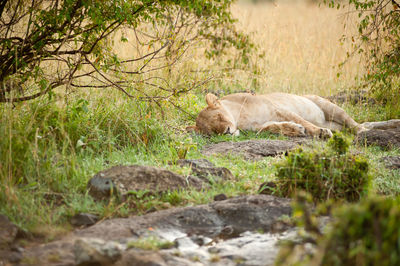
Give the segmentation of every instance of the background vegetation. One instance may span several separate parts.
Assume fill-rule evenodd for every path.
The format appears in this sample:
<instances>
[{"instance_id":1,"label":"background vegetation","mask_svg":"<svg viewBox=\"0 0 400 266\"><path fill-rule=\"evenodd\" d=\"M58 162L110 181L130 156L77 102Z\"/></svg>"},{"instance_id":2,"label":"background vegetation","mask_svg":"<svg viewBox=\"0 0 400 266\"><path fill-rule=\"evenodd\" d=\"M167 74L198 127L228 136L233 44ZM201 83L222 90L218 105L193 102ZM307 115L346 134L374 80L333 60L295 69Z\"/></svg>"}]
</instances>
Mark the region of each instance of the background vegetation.
<instances>
[{"instance_id":1,"label":"background vegetation","mask_svg":"<svg viewBox=\"0 0 400 266\"><path fill-rule=\"evenodd\" d=\"M193 123L196 115L205 105L204 94L210 91L221 95L237 91L311 93L326 96L359 87L364 81L356 78L367 74L367 59L360 54L346 59L347 52L352 49L351 42L338 42L343 34L357 35L357 15L341 16L342 11L306 2L281 2L253 5L247 1L239 2L228 9L238 21L235 28L229 27L231 35L224 35L225 23L230 24L231 17L218 9L197 9L204 1L165 1L164 9L170 16L154 11L151 16L130 17L126 14L119 14L118 20L128 27L107 31L115 16L107 15L96 36L106 33L108 38L100 38L96 52L91 56L76 56L69 60L67 55L47 54L48 46L43 46L43 54L56 62L34 61L1 80L2 100L8 103L0 103L0 211L24 229L49 238L68 229L70 216L80 212L92 212L105 218L146 212L151 206L160 209L176 205L198 204L211 201L214 195L224 193L228 196L256 193L260 184L275 178L274 163L281 158L268 158L255 162L244 161L235 155L213 156L208 158L217 165L229 168L235 176L235 182L216 184L207 191L181 191L158 197L143 197L122 204L115 202L94 202L86 192L87 181L99 171L118 164L140 164L164 167L185 175L189 169L179 168L170 163L180 158L180 149L187 149L186 158L202 158L201 148L206 144L228 140L236 141L251 138L278 138L272 135L243 132L241 137L233 139L229 136L214 136L209 138L185 133L184 128ZM359 152L368 154L374 192L396 196L400 190L398 172L386 170L379 158L388 155L400 155L399 150L383 151L375 147L357 147ZM346 103L342 106L359 122L386 119L393 116L384 105L353 105ZM190 32L196 35L185 35L175 27L168 27L171 16L194 22L205 17L204 12L211 12L215 27L201 33L201 26L196 25ZM21 41L16 39L9 43L4 42L5 37L1 34L2 56L8 58L20 53ZM70 69L77 62L82 66L72 75L63 76L68 82L57 87L51 85L54 79L58 79L62 69ZM35 16L44 23L61 24L51 16L52 8ZM75 49L87 49L84 41L75 44L66 31L56 32L72 43L69 47ZM129 58L137 59L147 55L153 56L160 47L162 52L157 60L128 62ZM79 22L81 26L88 26L104 14L93 14L90 20ZM15 102L38 93L45 95L30 101ZM188 17L175 16L180 12L179 5L188 9ZM241 32L247 32L256 48L249 52L250 42ZM150 23L156 15L161 16L159 25ZM12 1L12 5L22 3L29 9L28 1ZM197 41L183 42L191 36L198 37ZM108 5L109 1L92 1L100 5ZM150 69L154 71L137 74L138 70ZM212 36L227 37L226 43ZM17 35L21 32L16 24L13 30ZM38 66L45 66L43 71L35 71ZM348 62L341 67L337 67L344 60ZM30 16L22 25L27 27ZM143 23L135 27L138 18ZM343 20L347 21L347 27L343 29ZM192 2L197 2L197 6L188 6ZM5 22L3 9L1 24ZM229 6L230 1L220 2ZM65 13L64 21L69 19Z\"/></svg>"}]
</instances>

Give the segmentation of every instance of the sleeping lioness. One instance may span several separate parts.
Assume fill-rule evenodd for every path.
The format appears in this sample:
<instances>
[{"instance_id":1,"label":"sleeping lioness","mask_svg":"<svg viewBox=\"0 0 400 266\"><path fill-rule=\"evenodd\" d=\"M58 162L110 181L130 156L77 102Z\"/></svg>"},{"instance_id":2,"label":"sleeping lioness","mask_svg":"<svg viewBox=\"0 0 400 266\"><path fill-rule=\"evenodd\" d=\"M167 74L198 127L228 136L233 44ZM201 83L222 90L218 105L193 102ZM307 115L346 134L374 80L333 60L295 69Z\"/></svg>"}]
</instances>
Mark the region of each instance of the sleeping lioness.
<instances>
[{"instance_id":1,"label":"sleeping lioness","mask_svg":"<svg viewBox=\"0 0 400 266\"><path fill-rule=\"evenodd\" d=\"M220 99L216 96L210 93L206 95L207 107L200 112L196 120L196 126L191 128L197 131L209 135L213 133L239 135L239 130L268 131L289 136L304 136L308 135L323 138L328 138L332 136L332 130L340 130L346 127L350 128L357 132L366 130L363 126L354 121L343 109L327 100L318 96L312 95L301 96L284 93L274 93L263 95L255 95L247 93L240 93L228 95Z\"/></svg>"}]
</instances>

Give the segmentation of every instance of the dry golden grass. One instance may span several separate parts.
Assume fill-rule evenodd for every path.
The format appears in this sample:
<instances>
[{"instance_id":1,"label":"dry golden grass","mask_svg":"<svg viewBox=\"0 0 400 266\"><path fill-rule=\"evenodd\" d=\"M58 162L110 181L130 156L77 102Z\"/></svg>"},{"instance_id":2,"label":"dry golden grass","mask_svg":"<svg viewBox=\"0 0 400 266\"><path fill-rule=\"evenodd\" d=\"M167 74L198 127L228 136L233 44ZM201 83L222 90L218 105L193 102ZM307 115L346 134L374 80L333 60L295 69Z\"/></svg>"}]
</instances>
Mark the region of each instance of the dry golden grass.
<instances>
[{"instance_id":1,"label":"dry golden grass","mask_svg":"<svg viewBox=\"0 0 400 266\"><path fill-rule=\"evenodd\" d=\"M255 41L265 53L265 57L257 62L265 73L265 77L262 77L262 92L281 91L303 94L308 93L323 95L328 95L353 86L355 77L363 73L363 68L359 58L352 58L341 70L337 67L346 57L346 52L350 50L350 44L340 44L339 40L343 34L355 32L355 23L351 23L348 17L343 16L345 9L338 10L329 8L323 5L310 4L305 1L299 2L292 1L288 2L277 1L276 4L272 3L254 5L249 3L238 3L232 11L239 20L240 27L247 32L253 32ZM351 26L345 30L343 26L343 19L347 19L347 23ZM337 75L339 69L342 73L338 79Z\"/></svg>"},{"instance_id":2,"label":"dry golden grass","mask_svg":"<svg viewBox=\"0 0 400 266\"><path fill-rule=\"evenodd\" d=\"M258 82L257 90L261 93L277 91L301 94L315 94L326 96L348 89L356 85L355 77L363 74L363 63L359 57L353 57L341 69L337 66L346 59L346 52L351 51L350 43L341 44L339 40L343 34L349 35L356 32L356 23L343 14L347 11L343 9L338 10L304 1L287 0L274 3L268 2L256 4L243 0L233 6L232 11L234 15L238 20L238 28L251 35L254 42L259 45L261 53L265 54L264 58L253 57L253 62L258 66L259 74L253 74L254 68L249 66L247 70L225 70L225 66L220 64L221 60L214 62L205 58L203 43L198 43L182 57L174 66L174 71L170 72L165 69L147 74L134 77L133 79L142 80L154 75L168 80L172 87L178 86L184 78L183 84L191 83L191 81L204 79L206 75L214 75L217 82L213 84L209 83L203 86L203 90L220 86L253 90L254 79ZM116 33L113 38L113 51L123 58L137 57L150 52L148 46L141 46L137 44L133 31L123 30ZM137 70L144 62L140 61L127 66L129 70ZM122 34L128 38L129 42L120 42ZM156 61L154 66L160 66L168 62ZM346 18L348 26L346 30L342 24ZM338 72L342 73L338 78Z\"/></svg>"}]
</instances>

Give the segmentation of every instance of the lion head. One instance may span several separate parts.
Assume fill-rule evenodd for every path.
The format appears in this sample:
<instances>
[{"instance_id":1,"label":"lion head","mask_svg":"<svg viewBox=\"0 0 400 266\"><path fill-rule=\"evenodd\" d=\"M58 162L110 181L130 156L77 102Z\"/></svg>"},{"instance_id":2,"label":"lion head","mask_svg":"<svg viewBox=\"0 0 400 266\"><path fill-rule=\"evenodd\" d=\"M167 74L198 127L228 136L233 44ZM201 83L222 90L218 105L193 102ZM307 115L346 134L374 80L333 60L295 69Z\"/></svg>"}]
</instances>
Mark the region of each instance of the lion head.
<instances>
[{"instance_id":1,"label":"lion head","mask_svg":"<svg viewBox=\"0 0 400 266\"><path fill-rule=\"evenodd\" d=\"M238 135L239 132L232 116L229 112L218 99L214 94L210 93L206 95L206 101L208 106L200 112L196 120L196 126L190 128L198 132L208 135L215 134L229 134Z\"/></svg>"}]
</instances>

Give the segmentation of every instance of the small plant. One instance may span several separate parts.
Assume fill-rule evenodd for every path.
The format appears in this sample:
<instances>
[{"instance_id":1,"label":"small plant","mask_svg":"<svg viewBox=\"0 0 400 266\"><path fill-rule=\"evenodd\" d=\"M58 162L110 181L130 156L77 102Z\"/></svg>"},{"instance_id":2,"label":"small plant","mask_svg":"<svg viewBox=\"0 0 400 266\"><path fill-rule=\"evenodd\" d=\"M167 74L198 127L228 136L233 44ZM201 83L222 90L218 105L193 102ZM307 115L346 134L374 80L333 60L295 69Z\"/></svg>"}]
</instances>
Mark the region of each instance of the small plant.
<instances>
[{"instance_id":1,"label":"small plant","mask_svg":"<svg viewBox=\"0 0 400 266\"><path fill-rule=\"evenodd\" d=\"M310 150L304 148L300 148L292 152L282 161L276 164L277 172L277 188L275 194L279 194L282 196L291 196L295 194L300 190L304 190L310 193L316 201L323 201L329 199L343 199L349 201L357 201L367 191L369 183L368 166L367 160L361 156L348 153L349 141L341 134L335 134L329 142L326 148L317 148Z\"/></svg>"},{"instance_id":2,"label":"small plant","mask_svg":"<svg viewBox=\"0 0 400 266\"><path fill-rule=\"evenodd\" d=\"M137 248L147 250L154 250L167 249L172 248L175 244L172 242L165 240L159 238L154 236L149 236L151 237L142 238L136 239L138 240L128 242L127 245L128 248Z\"/></svg>"}]
</instances>

